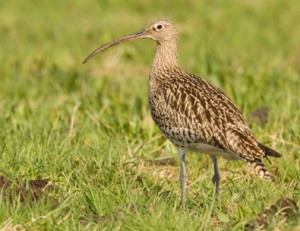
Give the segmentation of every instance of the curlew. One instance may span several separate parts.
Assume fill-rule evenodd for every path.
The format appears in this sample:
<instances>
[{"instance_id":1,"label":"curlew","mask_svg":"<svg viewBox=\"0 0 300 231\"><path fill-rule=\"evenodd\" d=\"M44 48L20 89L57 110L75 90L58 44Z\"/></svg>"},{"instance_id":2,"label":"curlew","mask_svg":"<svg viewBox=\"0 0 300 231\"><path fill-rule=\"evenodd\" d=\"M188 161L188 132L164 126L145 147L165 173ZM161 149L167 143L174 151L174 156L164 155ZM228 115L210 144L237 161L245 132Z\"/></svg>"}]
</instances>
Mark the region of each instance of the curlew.
<instances>
[{"instance_id":1,"label":"curlew","mask_svg":"<svg viewBox=\"0 0 300 231\"><path fill-rule=\"evenodd\" d=\"M156 124L165 136L168 139L177 147L180 164L181 202L184 209L185 205L186 171L185 162L185 155L186 151L193 151L208 154L212 160L214 172L212 179L213 184L215 184L215 194L218 195L219 191L220 175L218 169L217 157L222 156L229 160L241 160L247 163L251 168L253 172L263 179L270 180L270 174L262 162L263 158L274 157L282 157L279 153L258 142L253 135L240 110L235 106L231 100L223 91L209 83L205 80L178 67L177 63L178 33L171 21L164 19L152 21L149 26L142 30L106 44L100 47L93 52L85 59L83 63L87 62L95 55L111 47L128 41L145 38L151 39L155 41L157 45L154 59L150 70L148 99L151 115Z\"/></svg>"}]
</instances>

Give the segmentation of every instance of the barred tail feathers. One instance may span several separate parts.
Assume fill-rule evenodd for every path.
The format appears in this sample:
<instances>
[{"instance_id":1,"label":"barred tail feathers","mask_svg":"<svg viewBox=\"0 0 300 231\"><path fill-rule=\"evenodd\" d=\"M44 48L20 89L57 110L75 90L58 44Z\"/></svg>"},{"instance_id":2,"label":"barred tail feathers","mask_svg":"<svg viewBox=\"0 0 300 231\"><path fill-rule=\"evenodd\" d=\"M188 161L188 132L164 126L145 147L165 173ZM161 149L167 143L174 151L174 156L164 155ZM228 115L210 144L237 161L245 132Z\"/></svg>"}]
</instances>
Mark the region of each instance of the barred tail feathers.
<instances>
[{"instance_id":1,"label":"barred tail feathers","mask_svg":"<svg viewBox=\"0 0 300 231\"><path fill-rule=\"evenodd\" d=\"M271 177L270 178L270 174L260 159L255 158L254 160L246 160L248 164L252 169L256 175L257 175L261 178L265 180L269 181Z\"/></svg>"}]
</instances>

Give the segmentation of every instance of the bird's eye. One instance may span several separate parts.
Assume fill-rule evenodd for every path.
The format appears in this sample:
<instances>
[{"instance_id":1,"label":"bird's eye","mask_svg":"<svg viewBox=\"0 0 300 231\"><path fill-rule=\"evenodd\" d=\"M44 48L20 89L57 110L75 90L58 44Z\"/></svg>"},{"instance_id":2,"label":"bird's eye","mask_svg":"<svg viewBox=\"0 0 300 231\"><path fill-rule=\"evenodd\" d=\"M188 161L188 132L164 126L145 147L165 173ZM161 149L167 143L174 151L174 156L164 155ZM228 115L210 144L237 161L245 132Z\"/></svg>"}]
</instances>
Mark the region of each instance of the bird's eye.
<instances>
[{"instance_id":1,"label":"bird's eye","mask_svg":"<svg viewBox=\"0 0 300 231\"><path fill-rule=\"evenodd\" d=\"M163 28L164 27L160 24L155 27L159 30Z\"/></svg>"}]
</instances>

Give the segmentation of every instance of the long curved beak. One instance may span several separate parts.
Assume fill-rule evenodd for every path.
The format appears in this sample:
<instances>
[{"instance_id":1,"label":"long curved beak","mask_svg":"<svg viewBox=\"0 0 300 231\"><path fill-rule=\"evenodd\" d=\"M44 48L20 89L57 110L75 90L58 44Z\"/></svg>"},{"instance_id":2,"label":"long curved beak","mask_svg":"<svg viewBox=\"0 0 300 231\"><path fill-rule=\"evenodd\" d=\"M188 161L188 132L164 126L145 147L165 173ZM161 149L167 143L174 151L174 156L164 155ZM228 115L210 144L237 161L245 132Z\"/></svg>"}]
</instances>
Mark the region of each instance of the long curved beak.
<instances>
[{"instance_id":1,"label":"long curved beak","mask_svg":"<svg viewBox=\"0 0 300 231\"><path fill-rule=\"evenodd\" d=\"M115 46L122 43L129 41L134 40L141 38L145 38L146 36L146 30L144 29L142 30L124 37L118 39L114 41L108 43L102 46L101 46L91 53L83 62L83 64L84 64L90 60L93 57L99 53L113 46Z\"/></svg>"}]
</instances>

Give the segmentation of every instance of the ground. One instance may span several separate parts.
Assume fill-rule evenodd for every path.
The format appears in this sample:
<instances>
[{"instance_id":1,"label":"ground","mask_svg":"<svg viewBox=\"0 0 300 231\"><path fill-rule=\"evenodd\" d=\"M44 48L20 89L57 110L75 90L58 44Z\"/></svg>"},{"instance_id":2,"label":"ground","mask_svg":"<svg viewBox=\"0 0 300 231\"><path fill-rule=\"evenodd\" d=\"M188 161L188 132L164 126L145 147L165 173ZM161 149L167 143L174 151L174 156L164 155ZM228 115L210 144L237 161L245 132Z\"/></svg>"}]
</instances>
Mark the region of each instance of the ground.
<instances>
[{"instance_id":1,"label":"ground","mask_svg":"<svg viewBox=\"0 0 300 231\"><path fill-rule=\"evenodd\" d=\"M0 174L0 230L192 230L254 230L260 228L274 230L299 230L300 132L300 59L299 39L300 4L295 0L281 1L153 1L50 1L26 1L15 0L1 2L0 15ZM188 153L186 159L188 184L186 211L182 211L179 204L180 187L178 182L179 164L175 147L164 138L151 119L147 102L148 73L155 50L155 43L149 40L131 42L111 49L92 59L89 63L82 65L84 58L97 47L116 38L140 30L154 19L162 17L170 18L179 30L179 65L186 70L200 76L224 90L241 110L258 140L283 154L283 158L264 162L272 175L272 181L268 183L249 173L249 168L243 162L228 162L220 157L219 161L221 180L219 200L215 201L211 179L213 172L210 159L204 154Z\"/></svg>"}]
</instances>

